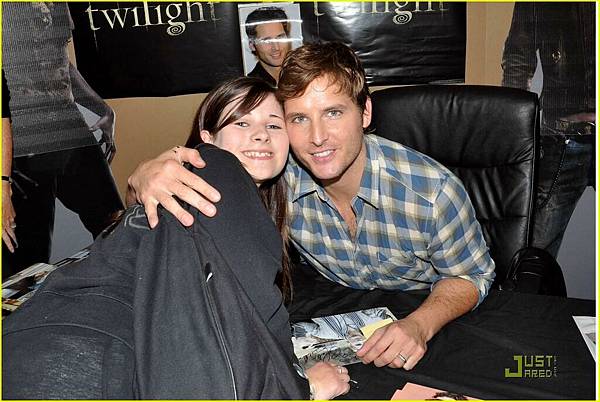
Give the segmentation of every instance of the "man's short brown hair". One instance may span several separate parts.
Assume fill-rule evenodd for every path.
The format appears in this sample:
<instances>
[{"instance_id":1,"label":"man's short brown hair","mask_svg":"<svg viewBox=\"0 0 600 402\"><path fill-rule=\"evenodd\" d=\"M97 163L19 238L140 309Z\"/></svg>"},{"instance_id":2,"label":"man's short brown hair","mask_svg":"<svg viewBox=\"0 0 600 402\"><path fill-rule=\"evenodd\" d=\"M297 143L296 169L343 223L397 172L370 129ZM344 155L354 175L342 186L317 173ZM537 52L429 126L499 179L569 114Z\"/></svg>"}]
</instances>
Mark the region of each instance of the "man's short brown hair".
<instances>
[{"instance_id":1,"label":"man's short brown hair","mask_svg":"<svg viewBox=\"0 0 600 402\"><path fill-rule=\"evenodd\" d=\"M307 87L317 78L324 76L328 77L330 84L338 85L341 92L349 96L363 111L370 94L366 81L365 72L360 61L352 49L338 41L328 43L320 43L306 44L290 52L284 60L278 83L277 98L283 102L303 95Z\"/></svg>"}]
</instances>

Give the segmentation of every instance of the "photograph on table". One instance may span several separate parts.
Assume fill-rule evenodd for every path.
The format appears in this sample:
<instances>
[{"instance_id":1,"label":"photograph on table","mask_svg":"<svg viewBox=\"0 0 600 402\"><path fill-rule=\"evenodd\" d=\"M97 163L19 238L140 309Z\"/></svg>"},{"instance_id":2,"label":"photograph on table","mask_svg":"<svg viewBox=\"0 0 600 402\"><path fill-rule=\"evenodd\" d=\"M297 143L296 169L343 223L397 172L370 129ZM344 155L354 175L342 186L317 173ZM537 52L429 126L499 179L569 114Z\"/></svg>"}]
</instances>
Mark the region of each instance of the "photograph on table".
<instances>
[{"instance_id":1,"label":"photograph on table","mask_svg":"<svg viewBox=\"0 0 600 402\"><path fill-rule=\"evenodd\" d=\"M89 248L86 248L69 257L55 263L56 264L37 263L11 276L2 283L2 314L7 315L14 311L33 296L49 274L58 268L85 259L89 254Z\"/></svg>"},{"instance_id":2,"label":"photograph on table","mask_svg":"<svg viewBox=\"0 0 600 402\"><path fill-rule=\"evenodd\" d=\"M369 309L322 317L314 318L309 322L300 322L292 324L292 341L295 354L303 368L309 368L319 361L327 361L339 365L347 365L360 362L355 352L360 349L368 337L378 328L397 319L387 307L379 307Z\"/></svg>"},{"instance_id":3,"label":"photograph on table","mask_svg":"<svg viewBox=\"0 0 600 402\"><path fill-rule=\"evenodd\" d=\"M2 303L3 315L8 311L14 311L23 303L31 297L43 282L50 272L54 271L57 267L53 265L43 263L39 263L33 265L26 269L12 276L2 284Z\"/></svg>"}]
</instances>

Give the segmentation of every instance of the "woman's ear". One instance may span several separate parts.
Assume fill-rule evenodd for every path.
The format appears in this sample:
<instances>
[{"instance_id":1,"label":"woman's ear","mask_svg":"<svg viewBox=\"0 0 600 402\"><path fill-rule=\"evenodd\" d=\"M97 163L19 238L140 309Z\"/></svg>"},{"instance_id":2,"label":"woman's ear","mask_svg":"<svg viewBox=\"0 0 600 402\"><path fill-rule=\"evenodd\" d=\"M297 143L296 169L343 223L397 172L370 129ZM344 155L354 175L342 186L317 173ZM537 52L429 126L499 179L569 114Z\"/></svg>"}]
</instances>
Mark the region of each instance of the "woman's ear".
<instances>
[{"instance_id":1,"label":"woman's ear","mask_svg":"<svg viewBox=\"0 0 600 402\"><path fill-rule=\"evenodd\" d=\"M201 138L203 142L211 144L213 144L213 136L206 130L201 130L200 135Z\"/></svg>"}]
</instances>

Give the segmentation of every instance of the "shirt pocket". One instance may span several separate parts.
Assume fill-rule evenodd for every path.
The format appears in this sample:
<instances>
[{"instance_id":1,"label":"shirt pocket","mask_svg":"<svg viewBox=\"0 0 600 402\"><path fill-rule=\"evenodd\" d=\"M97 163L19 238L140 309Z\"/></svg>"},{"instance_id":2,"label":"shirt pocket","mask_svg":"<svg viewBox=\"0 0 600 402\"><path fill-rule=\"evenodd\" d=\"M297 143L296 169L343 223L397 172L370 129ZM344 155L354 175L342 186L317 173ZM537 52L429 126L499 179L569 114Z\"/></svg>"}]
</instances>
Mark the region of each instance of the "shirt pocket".
<instances>
[{"instance_id":1,"label":"shirt pocket","mask_svg":"<svg viewBox=\"0 0 600 402\"><path fill-rule=\"evenodd\" d=\"M424 274L424 269L418 263L417 258L414 253L399 249L383 252L379 251L377 255L379 263L379 268L380 278L388 283L401 282L404 280L417 280L420 276Z\"/></svg>"}]
</instances>

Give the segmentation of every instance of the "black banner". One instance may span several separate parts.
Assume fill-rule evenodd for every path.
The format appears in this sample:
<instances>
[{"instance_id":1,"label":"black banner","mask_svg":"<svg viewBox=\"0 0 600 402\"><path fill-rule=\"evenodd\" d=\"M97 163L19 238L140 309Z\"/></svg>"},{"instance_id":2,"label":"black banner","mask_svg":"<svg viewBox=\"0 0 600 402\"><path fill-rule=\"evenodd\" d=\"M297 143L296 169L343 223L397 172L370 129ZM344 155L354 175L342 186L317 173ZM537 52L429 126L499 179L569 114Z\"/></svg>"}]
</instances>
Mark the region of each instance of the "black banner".
<instances>
[{"instance_id":1,"label":"black banner","mask_svg":"<svg viewBox=\"0 0 600 402\"><path fill-rule=\"evenodd\" d=\"M343 42L351 47L359 56L367 73L367 79L370 85L398 85L440 82L464 82L465 70L466 34L466 3L420 2L358 2L346 3L328 2L326 3L302 3L303 29L305 42L319 40Z\"/></svg>"},{"instance_id":2,"label":"black banner","mask_svg":"<svg viewBox=\"0 0 600 402\"><path fill-rule=\"evenodd\" d=\"M166 96L206 92L220 82L243 74L237 3L213 3L209 2L173 3L154 2L116 3L77 2L69 4L75 25L74 37L78 68L100 95L106 98L142 96ZM363 61L370 85L414 84L436 82L464 82L466 34L466 3L420 2L300 2L304 42L340 40L352 47Z\"/></svg>"}]
</instances>

